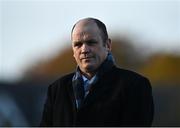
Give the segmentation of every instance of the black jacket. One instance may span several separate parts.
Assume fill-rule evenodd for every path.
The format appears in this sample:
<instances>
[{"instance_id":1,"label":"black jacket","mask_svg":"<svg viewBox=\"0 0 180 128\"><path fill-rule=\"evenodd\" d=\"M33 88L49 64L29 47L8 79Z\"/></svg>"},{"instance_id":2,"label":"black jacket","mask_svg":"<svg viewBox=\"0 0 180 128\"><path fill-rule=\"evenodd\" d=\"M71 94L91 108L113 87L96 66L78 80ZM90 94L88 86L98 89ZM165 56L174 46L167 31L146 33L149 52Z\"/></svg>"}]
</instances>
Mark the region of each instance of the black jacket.
<instances>
[{"instance_id":1,"label":"black jacket","mask_svg":"<svg viewBox=\"0 0 180 128\"><path fill-rule=\"evenodd\" d=\"M152 91L150 83L146 78L134 72L118 68L114 66L110 71L105 73L92 87L89 93L84 101L82 108L79 110L76 109L75 99L74 97L72 85L72 78L74 73L65 76L59 79L49 86L48 90L48 94L46 102L44 106L43 116L40 125L43 126L151 126L153 118L154 110Z\"/></svg>"}]
</instances>

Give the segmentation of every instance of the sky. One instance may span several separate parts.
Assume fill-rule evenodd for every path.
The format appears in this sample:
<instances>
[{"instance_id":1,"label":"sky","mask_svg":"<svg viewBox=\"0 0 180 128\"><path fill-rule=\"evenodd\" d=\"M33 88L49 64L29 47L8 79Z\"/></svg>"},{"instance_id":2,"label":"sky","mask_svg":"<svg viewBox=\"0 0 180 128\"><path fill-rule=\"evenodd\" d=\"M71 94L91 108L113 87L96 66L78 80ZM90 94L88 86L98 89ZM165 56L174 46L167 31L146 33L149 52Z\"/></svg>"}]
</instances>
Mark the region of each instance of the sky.
<instances>
[{"instance_id":1,"label":"sky","mask_svg":"<svg viewBox=\"0 0 180 128\"><path fill-rule=\"evenodd\" d=\"M87 17L94 17L99 19L105 23L107 27L110 36L114 34L134 36L137 41L137 46L146 47L149 52L157 51L178 52L180 53L180 0L63 0L0 0L0 80L14 81L22 77L24 71L30 66L39 60L48 59L60 51L66 46L70 46L70 34L73 24L80 19Z\"/></svg>"}]
</instances>

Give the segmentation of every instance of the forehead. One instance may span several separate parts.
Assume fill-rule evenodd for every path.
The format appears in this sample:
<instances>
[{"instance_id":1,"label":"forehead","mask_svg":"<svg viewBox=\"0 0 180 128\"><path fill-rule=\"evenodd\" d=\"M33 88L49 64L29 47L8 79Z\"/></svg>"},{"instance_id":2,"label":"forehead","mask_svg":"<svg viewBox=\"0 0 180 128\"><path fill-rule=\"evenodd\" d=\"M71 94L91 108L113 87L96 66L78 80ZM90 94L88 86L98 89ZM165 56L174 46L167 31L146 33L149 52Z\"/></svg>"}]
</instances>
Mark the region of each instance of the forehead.
<instances>
[{"instance_id":1,"label":"forehead","mask_svg":"<svg viewBox=\"0 0 180 128\"><path fill-rule=\"evenodd\" d=\"M75 40L82 40L84 38L89 38L87 39L94 38L99 38L100 36L100 31L98 27L95 22L89 21L80 21L80 22L76 24L72 33L72 41Z\"/></svg>"}]
</instances>

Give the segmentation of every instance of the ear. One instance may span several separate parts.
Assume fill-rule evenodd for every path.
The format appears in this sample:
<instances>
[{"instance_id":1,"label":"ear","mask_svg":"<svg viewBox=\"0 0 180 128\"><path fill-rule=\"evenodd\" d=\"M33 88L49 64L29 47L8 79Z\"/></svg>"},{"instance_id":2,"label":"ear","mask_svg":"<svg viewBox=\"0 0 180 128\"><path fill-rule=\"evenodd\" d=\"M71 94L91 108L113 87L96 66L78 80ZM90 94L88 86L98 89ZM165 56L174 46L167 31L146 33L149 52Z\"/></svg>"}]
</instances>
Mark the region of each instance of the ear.
<instances>
[{"instance_id":1,"label":"ear","mask_svg":"<svg viewBox=\"0 0 180 128\"><path fill-rule=\"evenodd\" d=\"M108 52L110 52L112 47L112 44L111 39L108 39L106 43L106 48Z\"/></svg>"}]
</instances>

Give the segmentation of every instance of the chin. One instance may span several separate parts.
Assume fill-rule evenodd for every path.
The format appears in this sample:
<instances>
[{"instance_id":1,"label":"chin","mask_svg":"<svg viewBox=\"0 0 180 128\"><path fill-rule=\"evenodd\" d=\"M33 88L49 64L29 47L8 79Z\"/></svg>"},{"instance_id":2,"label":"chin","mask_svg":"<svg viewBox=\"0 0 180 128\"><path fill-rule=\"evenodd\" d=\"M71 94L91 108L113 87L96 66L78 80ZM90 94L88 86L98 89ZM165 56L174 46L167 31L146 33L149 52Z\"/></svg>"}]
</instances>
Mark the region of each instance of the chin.
<instances>
[{"instance_id":1,"label":"chin","mask_svg":"<svg viewBox=\"0 0 180 128\"><path fill-rule=\"evenodd\" d=\"M96 66L92 65L88 65L83 68L88 72L94 72L96 70Z\"/></svg>"}]
</instances>

